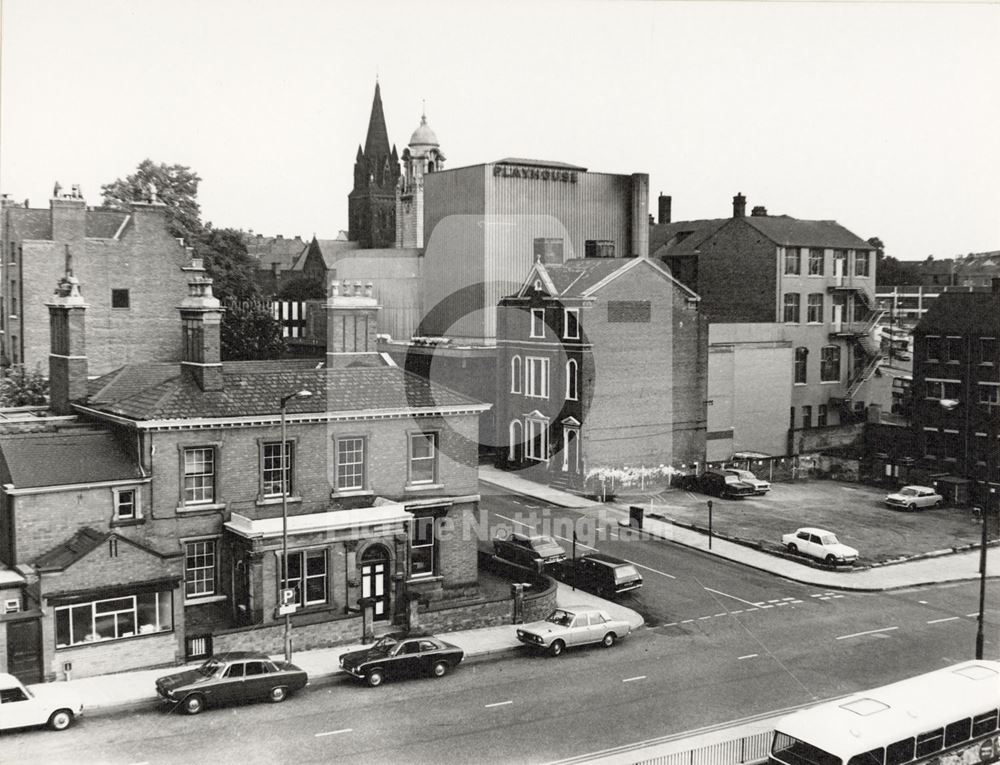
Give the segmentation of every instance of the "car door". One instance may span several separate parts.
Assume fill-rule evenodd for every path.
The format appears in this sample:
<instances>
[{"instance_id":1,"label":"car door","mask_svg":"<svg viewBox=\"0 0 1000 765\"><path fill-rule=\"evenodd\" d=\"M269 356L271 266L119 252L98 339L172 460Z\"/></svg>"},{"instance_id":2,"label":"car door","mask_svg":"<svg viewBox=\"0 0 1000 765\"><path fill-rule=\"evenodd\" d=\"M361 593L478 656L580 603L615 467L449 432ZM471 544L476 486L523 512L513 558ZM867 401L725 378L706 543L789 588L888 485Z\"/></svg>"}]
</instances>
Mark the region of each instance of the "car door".
<instances>
[{"instance_id":1,"label":"car door","mask_svg":"<svg viewBox=\"0 0 1000 765\"><path fill-rule=\"evenodd\" d=\"M574 615L566 634L566 641L567 645L579 645L587 642L589 634L589 621L588 614L585 612Z\"/></svg>"},{"instance_id":2,"label":"car door","mask_svg":"<svg viewBox=\"0 0 1000 765\"><path fill-rule=\"evenodd\" d=\"M606 629L606 624L602 614L598 611L593 611L589 613L589 625L587 643L595 643L602 640Z\"/></svg>"},{"instance_id":3,"label":"car door","mask_svg":"<svg viewBox=\"0 0 1000 765\"><path fill-rule=\"evenodd\" d=\"M815 534L809 534L808 554L817 558L825 558L825 551L821 540L819 536Z\"/></svg>"},{"instance_id":4,"label":"car door","mask_svg":"<svg viewBox=\"0 0 1000 765\"><path fill-rule=\"evenodd\" d=\"M245 698L256 698L266 696L270 691L272 678L269 676L268 669L264 661L255 660L246 662L244 684L242 695Z\"/></svg>"},{"instance_id":5,"label":"car door","mask_svg":"<svg viewBox=\"0 0 1000 765\"><path fill-rule=\"evenodd\" d=\"M48 719L42 716L44 712L36 700L19 686L0 689L0 730L44 723Z\"/></svg>"},{"instance_id":6,"label":"car door","mask_svg":"<svg viewBox=\"0 0 1000 765\"><path fill-rule=\"evenodd\" d=\"M386 670L396 677L403 677L412 676L419 671L421 661L419 640L405 640L399 645L388 669Z\"/></svg>"},{"instance_id":7,"label":"car door","mask_svg":"<svg viewBox=\"0 0 1000 765\"><path fill-rule=\"evenodd\" d=\"M228 702L242 698L245 673L245 662L238 661L229 664L222 677L207 686L206 693L218 702Z\"/></svg>"}]
</instances>

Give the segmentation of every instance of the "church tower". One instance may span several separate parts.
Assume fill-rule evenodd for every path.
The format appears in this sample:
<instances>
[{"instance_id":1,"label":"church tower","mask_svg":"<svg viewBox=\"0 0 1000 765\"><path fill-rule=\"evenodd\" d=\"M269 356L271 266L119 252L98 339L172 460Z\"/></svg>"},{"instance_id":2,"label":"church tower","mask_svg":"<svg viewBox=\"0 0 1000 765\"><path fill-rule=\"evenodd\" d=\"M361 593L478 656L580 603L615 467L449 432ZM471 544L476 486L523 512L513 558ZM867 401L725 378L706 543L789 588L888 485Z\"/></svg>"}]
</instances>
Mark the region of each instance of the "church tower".
<instances>
[{"instance_id":1,"label":"church tower","mask_svg":"<svg viewBox=\"0 0 1000 765\"><path fill-rule=\"evenodd\" d=\"M436 134L427 124L426 113L421 116L421 122L412 135L408 147L403 152L403 173L398 182L395 213L396 221L396 247L411 248L424 248L423 223L424 175L443 169L445 157L441 151Z\"/></svg>"},{"instance_id":2,"label":"church tower","mask_svg":"<svg viewBox=\"0 0 1000 765\"><path fill-rule=\"evenodd\" d=\"M395 217L395 201L396 189L400 174L399 161L395 146L390 149L379 86L376 81L375 91L365 144L363 148L359 146L355 163L353 190L349 193L349 240L358 242L362 249L394 247L396 226Z\"/></svg>"}]
</instances>

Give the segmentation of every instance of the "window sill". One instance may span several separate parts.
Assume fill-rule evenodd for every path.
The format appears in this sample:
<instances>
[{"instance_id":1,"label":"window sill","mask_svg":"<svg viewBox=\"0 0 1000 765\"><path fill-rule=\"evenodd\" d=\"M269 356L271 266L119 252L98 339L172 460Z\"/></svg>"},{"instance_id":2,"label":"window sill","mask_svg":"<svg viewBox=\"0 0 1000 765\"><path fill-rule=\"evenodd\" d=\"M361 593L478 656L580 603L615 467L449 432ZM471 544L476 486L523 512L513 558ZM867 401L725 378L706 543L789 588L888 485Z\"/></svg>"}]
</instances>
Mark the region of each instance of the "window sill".
<instances>
[{"instance_id":1,"label":"window sill","mask_svg":"<svg viewBox=\"0 0 1000 765\"><path fill-rule=\"evenodd\" d=\"M825 385L830 385L839 384L841 380L822 380L821 379L820 384Z\"/></svg>"},{"instance_id":2,"label":"window sill","mask_svg":"<svg viewBox=\"0 0 1000 765\"><path fill-rule=\"evenodd\" d=\"M426 575L408 578L405 582L408 585L416 585L426 583L433 583L443 581L443 576L439 574L433 574L431 575Z\"/></svg>"},{"instance_id":3,"label":"window sill","mask_svg":"<svg viewBox=\"0 0 1000 765\"><path fill-rule=\"evenodd\" d=\"M226 509L226 503L210 503L212 504L178 505L176 508L176 513L184 515L189 515L207 512L215 512Z\"/></svg>"},{"instance_id":4,"label":"window sill","mask_svg":"<svg viewBox=\"0 0 1000 765\"><path fill-rule=\"evenodd\" d=\"M280 505L282 502L282 496L271 497L273 496L262 497L258 497L255 503L257 506ZM288 503L301 503L302 499L301 496L288 496L285 501Z\"/></svg>"},{"instance_id":5,"label":"window sill","mask_svg":"<svg viewBox=\"0 0 1000 765\"><path fill-rule=\"evenodd\" d=\"M229 598L222 593L221 595L214 595L188 599L184 599L184 606L188 607L225 601Z\"/></svg>"},{"instance_id":6,"label":"window sill","mask_svg":"<svg viewBox=\"0 0 1000 765\"><path fill-rule=\"evenodd\" d=\"M444 488L444 483L421 483L419 484L406 484L403 491L412 492L439 490Z\"/></svg>"},{"instance_id":7,"label":"window sill","mask_svg":"<svg viewBox=\"0 0 1000 765\"><path fill-rule=\"evenodd\" d=\"M113 520L109 524L111 528L135 526L142 525L146 523L146 518L142 517L137 518Z\"/></svg>"},{"instance_id":8,"label":"window sill","mask_svg":"<svg viewBox=\"0 0 1000 765\"><path fill-rule=\"evenodd\" d=\"M344 490L336 490L331 491L331 498L359 497L364 496L374 496L374 492L371 490L360 489Z\"/></svg>"}]
</instances>

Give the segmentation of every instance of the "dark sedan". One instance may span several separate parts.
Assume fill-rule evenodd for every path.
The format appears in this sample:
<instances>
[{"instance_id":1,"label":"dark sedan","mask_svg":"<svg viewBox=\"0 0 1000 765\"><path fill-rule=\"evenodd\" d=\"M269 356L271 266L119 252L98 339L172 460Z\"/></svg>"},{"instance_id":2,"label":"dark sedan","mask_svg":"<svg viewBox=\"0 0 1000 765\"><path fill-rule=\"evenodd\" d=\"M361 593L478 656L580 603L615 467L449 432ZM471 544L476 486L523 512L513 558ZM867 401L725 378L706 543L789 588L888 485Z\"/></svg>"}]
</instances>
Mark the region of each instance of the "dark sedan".
<instances>
[{"instance_id":1,"label":"dark sedan","mask_svg":"<svg viewBox=\"0 0 1000 765\"><path fill-rule=\"evenodd\" d=\"M273 661L265 654L257 652L232 652L227 654L213 657L199 667L156 679L156 690L162 700L180 705L187 714L198 714L208 705L216 705L264 698L279 704L291 693L304 687L308 681L307 673L291 663Z\"/></svg>"},{"instance_id":2,"label":"dark sedan","mask_svg":"<svg viewBox=\"0 0 1000 765\"><path fill-rule=\"evenodd\" d=\"M340 659L340 666L346 672L357 678L364 679L372 688L381 685L386 679L427 675L442 677L452 668L458 665L464 657L464 650L430 635L392 633L382 637L369 648L344 654Z\"/></svg>"}]
</instances>

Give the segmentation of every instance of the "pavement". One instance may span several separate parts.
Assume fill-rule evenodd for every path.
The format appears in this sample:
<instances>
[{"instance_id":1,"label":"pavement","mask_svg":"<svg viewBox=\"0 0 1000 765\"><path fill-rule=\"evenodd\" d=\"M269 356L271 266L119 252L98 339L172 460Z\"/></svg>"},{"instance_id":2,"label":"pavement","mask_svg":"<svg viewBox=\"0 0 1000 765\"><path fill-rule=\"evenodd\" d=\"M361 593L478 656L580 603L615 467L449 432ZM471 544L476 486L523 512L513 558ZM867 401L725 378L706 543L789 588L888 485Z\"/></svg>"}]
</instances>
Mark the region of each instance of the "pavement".
<instances>
[{"instance_id":1,"label":"pavement","mask_svg":"<svg viewBox=\"0 0 1000 765\"><path fill-rule=\"evenodd\" d=\"M645 517L641 534L673 542L793 580L829 588L849 590L885 590L926 584L979 578L979 550L938 555L859 571L845 570L832 571L816 568L735 542L715 537L711 540L702 532L672 523L668 520ZM82 697L87 715L156 702L155 679L181 668L160 668L70 680L65 682ZM488 466L480 466L480 480L503 491L528 496L585 513L609 513L625 522L628 518L628 504L601 503L532 482ZM514 651L521 647L515 636L515 624L451 632L442 637L464 649L467 658L473 659ZM340 673L339 656L364 646L357 644L295 652L292 661L308 673L311 681ZM559 583L556 600L559 606L591 605L603 608L616 618L627 619L635 630L643 625L643 618L631 609ZM994 554L988 564L988 577L1000 576L1000 562ZM622 535L640 533L623 527L619 530Z\"/></svg>"}]
</instances>

